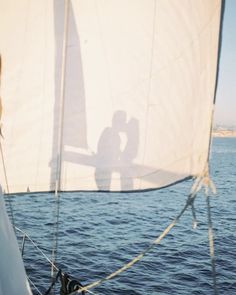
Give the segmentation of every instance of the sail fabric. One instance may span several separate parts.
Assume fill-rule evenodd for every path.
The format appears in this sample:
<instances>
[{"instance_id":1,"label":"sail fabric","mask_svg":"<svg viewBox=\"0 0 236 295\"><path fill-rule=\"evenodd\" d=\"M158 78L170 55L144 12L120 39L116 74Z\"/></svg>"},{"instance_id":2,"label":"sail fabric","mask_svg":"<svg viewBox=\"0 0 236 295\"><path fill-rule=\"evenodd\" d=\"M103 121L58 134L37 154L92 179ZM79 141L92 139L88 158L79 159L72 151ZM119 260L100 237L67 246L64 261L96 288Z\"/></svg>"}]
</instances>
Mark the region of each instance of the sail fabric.
<instances>
[{"instance_id":1,"label":"sail fabric","mask_svg":"<svg viewBox=\"0 0 236 295\"><path fill-rule=\"evenodd\" d=\"M8 294L15 295L32 295L29 284L27 280L25 271L15 235L11 224L8 218L6 211L3 197L0 191L0 249L1 253L0 266L0 295L4 295Z\"/></svg>"},{"instance_id":2,"label":"sail fabric","mask_svg":"<svg viewBox=\"0 0 236 295\"><path fill-rule=\"evenodd\" d=\"M60 191L128 191L160 188L202 173L208 157L212 113L216 80L221 12L221 0L182 0L181 2L173 0L103 0L43 0L39 1L33 0L0 0L0 51L2 58L1 96L2 100L2 135L1 142L4 162L0 164L0 180L6 193L54 191L58 182Z\"/></svg>"}]
</instances>

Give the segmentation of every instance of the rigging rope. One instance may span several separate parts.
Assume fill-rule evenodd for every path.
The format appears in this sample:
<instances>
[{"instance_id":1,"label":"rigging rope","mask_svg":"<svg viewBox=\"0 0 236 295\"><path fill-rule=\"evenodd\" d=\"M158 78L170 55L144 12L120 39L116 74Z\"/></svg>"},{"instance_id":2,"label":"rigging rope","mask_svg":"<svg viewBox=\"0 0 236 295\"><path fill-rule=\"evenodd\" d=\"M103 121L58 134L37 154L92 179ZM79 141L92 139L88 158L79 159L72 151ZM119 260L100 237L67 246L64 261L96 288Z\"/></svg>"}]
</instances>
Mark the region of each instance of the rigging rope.
<instances>
[{"instance_id":1,"label":"rigging rope","mask_svg":"<svg viewBox=\"0 0 236 295\"><path fill-rule=\"evenodd\" d=\"M132 266L139 261L158 244L161 242L161 241L169 232L176 224L187 209L190 205L193 211L194 206L192 206L198 191L202 188L203 185L210 185L212 189L213 188L214 188L212 181L209 179L208 170L209 169L205 169L202 175L198 176L193 184L191 191L188 197L185 205L178 215L177 216L163 231L145 250L135 257L122 267L103 278L87 285L77 291L70 293L70 295L74 295L80 293L84 291L89 291L89 289L96 287L107 281L112 279L131 267ZM193 215L193 219L195 220L195 212Z\"/></svg>"},{"instance_id":2,"label":"rigging rope","mask_svg":"<svg viewBox=\"0 0 236 295\"><path fill-rule=\"evenodd\" d=\"M39 295L43 295L43 293L41 293L41 292L38 288L33 282L28 275L27 278L30 283L35 289L38 293Z\"/></svg>"},{"instance_id":3,"label":"rigging rope","mask_svg":"<svg viewBox=\"0 0 236 295\"><path fill-rule=\"evenodd\" d=\"M96 287L104 282L112 279L131 267L132 266L139 261L158 244L161 242L161 241L177 223L189 206L191 207L193 216L193 224L196 224L196 217L195 210L193 204L196 197L198 191L203 187L205 187L205 193L207 202L208 216L208 235L210 252L212 268L213 284L214 290L214 295L218 295L217 289L216 278L215 262L214 253L214 245L212 225L210 207L210 203L208 191L209 187L214 194L216 192L215 187L209 176L208 168L204 170L203 174L197 177L194 182L191 189L190 193L187 198L187 200L183 208L173 221L169 224L157 238L143 251L139 255L135 256L132 260L120 268L103 278L87 285L83 287L76 291L74 291L69 295L74 295L79 293L86 292L94 294L90 289ZM18 230L23 233L40 252L46 259L51 265L53 269L59 271L59 268L55 265L54 261L51 261L33 241L26 233L19 229L20 228L14 227Z\"/></svg>"},{"instance_id":4,"label":"rigging rope","mask_svg":"<svg viewBox=\"0 0 236 295\"><path fill-rule=\"evenodd\" d=\"M212 224L211 213L210 200L208 190L208 186L205 186L205 192L207 207L208 225L208 234L209 246L211 262L212 271L213 287L214 291L214 295L218 295L217 283L216 278L216 269L215 264L214 245L214 237Z\"/></svg>"},{"instance_id":5,"label":"rigging rope","mask_svg":"<svg viewBox=\"0 0 236 295\"><path fill-rule=\"evenodd\" d=\"M56 283L58 279L61 275L61 271L60 269L55 277L47 291L43 294L45 295L49 295L51 292L51 291Z\"/></svg>"},{"instance_id":6,"label":"rigging rope","mask_svg":"<svg viewBox=\"0 0 236 295\"><path fill-rule=\"evenodd\" d=\"M30 237L26 232L15 226L14 229L22 233L23 235L23 237L27 238L31 243L41 254L49 263L57 272L61 271L59 269L50 259L38 246ZM32 280L29 279L29 280L39 293L39 294L43 295L38 289L32 281ZM95 295L97 295L97 293L95 293L89 290L86 291L89 293Z\"/></svg>"},{"instance_id":7,"label":"rigging rope","mask_svg":"<svg viewBox=\"0 0 236 295\"><path fill-rule=\"evenodd\" d=\"M52 261L55 262L58 248L58 237L59 217L59 213L60 197L58 193L61 189L61 156L62 152L63 132L64 110L65 83L66 59L68 32L69 10L70 0L64 0L64 27L63 31L62 52L61 77L60 84L59 111L60 109L59 118L59 123L57 149L57 167L56 174L55 191L55 195L56 201L55 199L54 224L54 229L52 247ZM54 269L52 266L51 271L51 277L54 278Z\"/></svg>"},{"instance_id":8,"label":"rigging rope","mask_svg":"<svg viewBox=\"0 0 236 295\"><path fill-rule=\"evenodd\" d=\"M209 195L206 195L207 206L208 216L208 233L209 245L211 261L212 269L212 275L213 281L214 295L218 295L217 283L216 278L216 270L215 263L214 246L214 241L212 224L211 215L210 202Z\"/></svg>"},{"instance_id":9,"label":"rigging rope","mask_svg":"<svg viewBox=\"0 0 236 295\"><path fill-rule=\"evenodd\" d=\"M52 249L52 255L51 253L52 258L51 259L53 263L51 269L51 276L53 279L54 275L54 271L57 270L57 271L59 270L55 268L55 264L57 256L58 245L58 241L59 223L60 203L60 195L55 195L54 202L55 203L54 210L54 215L53 220L54 218L53 231Z\"/></svg>"},{"instance_id":10,"label":"rigging rope","mask_svg":"<svg viewBox=\"0 0 236 295\"><path fill-rule=\"evenodd\" d=\"M28 234L19 228L15 226L15 229L23 234L32 244L42 255L50 264L52 266L58 271L60 270L57 267L49 258L37 245L30 237Z\"/></svg>"}]
</instances>

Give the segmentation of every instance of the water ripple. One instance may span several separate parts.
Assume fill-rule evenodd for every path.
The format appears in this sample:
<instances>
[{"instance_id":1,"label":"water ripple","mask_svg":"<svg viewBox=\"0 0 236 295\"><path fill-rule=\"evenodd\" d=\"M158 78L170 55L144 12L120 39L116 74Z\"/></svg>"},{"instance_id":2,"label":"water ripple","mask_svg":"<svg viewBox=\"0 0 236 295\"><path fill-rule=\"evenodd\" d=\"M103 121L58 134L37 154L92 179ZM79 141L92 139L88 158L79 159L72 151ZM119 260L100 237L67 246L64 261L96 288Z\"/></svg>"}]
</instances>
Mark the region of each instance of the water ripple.
<instances>
[{"instance_id":1,"label":"water ripple","mask_svg":"<svg viewBox=\"0 0 236 295\"><path fill-rule=\"evenodd\" d=\"M190 181L176 185L174 188L136 194L133 198L130 194L118 194L74 193L66 193L61 196L58 254L58 265L66 272L78 278L85 284L99 279L116 270L142 251L154 240L179 212L183 207L191 185ZM205 197L201 195L196 200L196 209L198 224L196 231L192 229L192 217L191 212L186 212L179 224L172 230L168 236L137 264L116 278L97 287L94 291L98 294L110 295L115 294L139 295L144 294L162 294L189 295L212 294L212 278L207 235L207 217ZM235 194L236 190L235 171L236 163L235 140L218 139L214 141L212 156L212 177L218 189L218 196L211 201L212 206L213 224L216 236L215 245L217 278L220 294L229 295L236 294L236 265L235 261L236 223L235 213L236 205ZM53 234L53 219L54 199L50 193L49 194L27 195L13 198L16 225L29 233L33 240L37 241L46 254L50 256ZM27 272L31 278L41 291L45 291L50 283L50 266L27 241L25 245L24 258Z\"/></svg>"}]
</instances>

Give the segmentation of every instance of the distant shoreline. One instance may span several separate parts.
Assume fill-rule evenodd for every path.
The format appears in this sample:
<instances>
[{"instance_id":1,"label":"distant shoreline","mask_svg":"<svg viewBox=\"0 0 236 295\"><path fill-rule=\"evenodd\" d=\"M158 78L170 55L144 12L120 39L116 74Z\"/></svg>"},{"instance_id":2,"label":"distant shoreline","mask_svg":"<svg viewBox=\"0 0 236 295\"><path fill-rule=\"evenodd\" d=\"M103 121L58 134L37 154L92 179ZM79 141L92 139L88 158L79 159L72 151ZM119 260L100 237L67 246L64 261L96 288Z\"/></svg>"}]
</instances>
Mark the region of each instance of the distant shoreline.
<instances>
[{"instance_id":1,"label":"distant shoreline","mask_svg":"<svg viewBox=\"0 0 236 295\"><path fill-rule=\"evenodd\" d=\"M213 130L212 135L214 137L236 137L236 130L232 130L218 129L217 130Z\"/></svg>"}]
</instances>

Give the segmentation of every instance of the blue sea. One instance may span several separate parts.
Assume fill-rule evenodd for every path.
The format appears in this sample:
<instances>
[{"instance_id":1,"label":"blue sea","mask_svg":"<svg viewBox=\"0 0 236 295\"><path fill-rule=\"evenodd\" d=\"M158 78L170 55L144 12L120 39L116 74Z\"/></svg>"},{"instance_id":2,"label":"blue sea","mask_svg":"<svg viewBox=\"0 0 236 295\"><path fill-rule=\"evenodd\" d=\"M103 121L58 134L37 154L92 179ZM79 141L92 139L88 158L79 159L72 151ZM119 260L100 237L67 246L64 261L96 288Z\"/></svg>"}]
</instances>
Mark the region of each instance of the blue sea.
<instances>
[{"instance_id":1,"label":"blue sea","mask_svg":"<svg viewBox=\"0 0 236 295\"><path fill-rule=\"evenodd\" d=\"M119 268L145 249L179 213L184 205L191 186L192 181L187 181L171 187L156 191L128 194L86 193L66 193L61 196L60 201L59 239L58 244L57 266L70 275L80 280L82 284L87 284L100 279ZM114 294L140 295L158 294L162 295L213 294L210 256L209 256L207 215L206 198L202 192L197 197L195 204L198 225L196 229L192 229L192 217L191 210L186 211L178 223L162 241L160 245L156 245L143 259L132 267L115 278L102 284L91 290L95 294L109 295ZM215 248L217 281L219 294L230 295L236 294L236 138L214 138L211 155L211 172L212 178L217 188L217 195L211 197L212 217L215 239ZM46 255L51 256L54 199L53 194L17 195L12 198L15 225L28 233ZM24 252L24 258L27 274L43 294L50 285L50 265L30 243L26 240ZM38 294L36 290L32 287L34 294ZM19 234L19 243L21 248L21 239Z\"/></svg>"}]
</instances>

